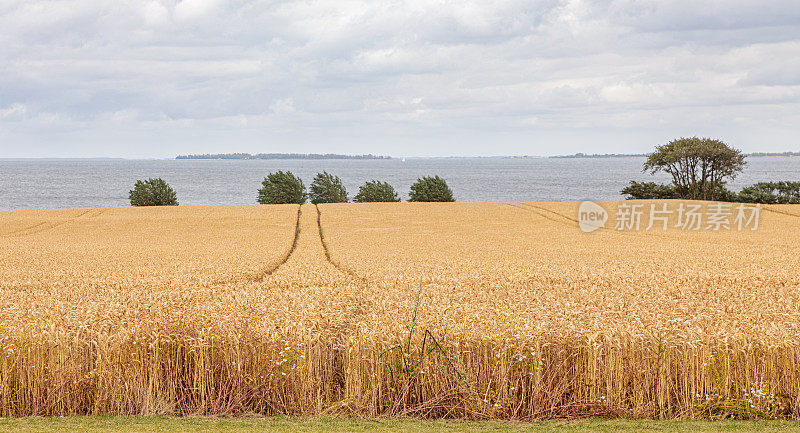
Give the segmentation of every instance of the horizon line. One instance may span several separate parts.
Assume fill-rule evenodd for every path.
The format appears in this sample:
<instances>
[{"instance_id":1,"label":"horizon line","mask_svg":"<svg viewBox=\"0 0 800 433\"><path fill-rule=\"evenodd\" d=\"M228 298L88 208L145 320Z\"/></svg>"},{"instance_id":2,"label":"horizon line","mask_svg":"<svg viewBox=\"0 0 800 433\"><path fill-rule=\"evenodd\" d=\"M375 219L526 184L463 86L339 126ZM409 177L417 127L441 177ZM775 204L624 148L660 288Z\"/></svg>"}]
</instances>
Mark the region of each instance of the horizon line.
<instances>
[{"instance_id":1,"label":"horizon line","mask_svg":"<svg viewBox=\"0 0 800 433\"><path fill-rule=\"evenodd\" d=\"M167 157L129 157L95 156L33 156L31 157L0 157L0 161L60 160L97 160L120 161L153 160L229 160L234 161L239 160L248 161L289 160L315 160L316 158L257 158L251 159L239 158L187 158ZM572 154L535 155L453 155L435 156L407 155L403 156L383 155L383 159L441 159L472 158L553 158L603 158L626 157L646 157L649 153L619 153L591 154L579 152ZM754 152L742 153L746 156L763 157L781 156L792 157L800 157L800 151L779 151L777 152ZM362 156L354 154L340 154L344 158L317 158L320 160L355 160L355 158L346 158L353 156ZM301 155L311 155L316 153L307 153ZM374 158L375 161L382 158ZM218 155L227 155L223 153Z\"/></svg>"}]
</instances>

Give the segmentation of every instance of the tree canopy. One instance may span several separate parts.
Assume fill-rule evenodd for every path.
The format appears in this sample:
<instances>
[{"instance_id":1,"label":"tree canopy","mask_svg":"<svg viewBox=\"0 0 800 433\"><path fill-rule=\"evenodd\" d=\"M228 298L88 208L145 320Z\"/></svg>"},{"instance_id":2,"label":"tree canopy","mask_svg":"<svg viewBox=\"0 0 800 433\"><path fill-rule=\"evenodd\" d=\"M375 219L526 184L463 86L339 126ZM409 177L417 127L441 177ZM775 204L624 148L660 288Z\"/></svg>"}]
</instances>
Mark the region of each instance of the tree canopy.
<instances>
[{"instance_id":1,"label":"tree canopy","mask_svg":"<svg viewBox=\"0 0 800 433\"><path fill-rule=\"evenodd\" d=\"M262 183L262 188L258 190L258 196L257 201L261 204L302 204L306 202L307 198L306 189L301 179L292 174L290 171L279 171L277 172L268 174Z\"/></svg>"},{"instance_id":2,"label":"tree canopy","mask_svg":"<svg viewBox=\"0 0 800 433\"><path fill-rule=\"evenodd\" d=\"M409 202L455 202L452 190L448 186L446 181L438 176L420 178L411 186L409 196Z\"/></svg>"},{"instance_id":3,"label":"tree canopy","mask_svg":"<svg viewBox=\"0 0 800 433\"><path fill-rule=\"evenodd\" d=\"M367 182L359 188L359 191L354 198L354 202L399 202L400 200L394 188L388 183L375 180Z\"/></svg>"},{"instance_id":4,"label":"tree canopy","mask_svg":"<svg viewBox=\"0 0 800 433\"><path fill-rule=\"evenodd\" d=\"M348 202L347 192L339 177L335 176L323 171L323 173L318 173L315 177L310 187L310 199L313 204L326 203L343 203Z\"/></svg>"}]
</instances>

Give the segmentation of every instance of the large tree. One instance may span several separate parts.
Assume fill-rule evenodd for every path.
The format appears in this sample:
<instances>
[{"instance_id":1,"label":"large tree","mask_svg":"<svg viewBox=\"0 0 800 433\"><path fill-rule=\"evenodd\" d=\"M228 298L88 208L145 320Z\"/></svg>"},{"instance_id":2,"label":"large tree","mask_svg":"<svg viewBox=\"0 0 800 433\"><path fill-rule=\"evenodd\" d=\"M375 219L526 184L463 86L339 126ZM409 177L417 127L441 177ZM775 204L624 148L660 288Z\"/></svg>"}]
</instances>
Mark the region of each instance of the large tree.
<instances>
[{"instance_id":1,"label":"large tree","mask_svg":"<svg viewBox=\"0 0 800 433\"><path fill-rule=\"evenodd\" d=\"M649 155L642 171L653 173L662 171L671 175L677 192L682 198L704 200L717 200L723 195L725 182L734 178L745 166L744 155L738 150L717 139L691 137L678 139L657 147L654 153Z\"/></svg>"}]
</instances>

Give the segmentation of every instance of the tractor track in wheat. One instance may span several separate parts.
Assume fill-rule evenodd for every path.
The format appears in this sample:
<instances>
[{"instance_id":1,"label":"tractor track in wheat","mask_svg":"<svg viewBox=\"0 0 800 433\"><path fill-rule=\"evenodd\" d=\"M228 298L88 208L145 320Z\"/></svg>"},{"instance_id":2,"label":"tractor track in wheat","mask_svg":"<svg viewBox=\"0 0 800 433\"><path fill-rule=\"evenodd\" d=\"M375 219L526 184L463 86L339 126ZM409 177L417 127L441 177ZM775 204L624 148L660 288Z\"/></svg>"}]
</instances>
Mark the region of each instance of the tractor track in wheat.
<instances>
[{"instance_id":1,"label":"tractor track in wheat","mask_svg":"<svg viewBox=\"0 0 800 433\"><path fill-rule=\"evenodd\" d=\"M366 278L359 275L352 270L342 265L333 259L328 245L325 240L323 227L321 221L321 212L319 205L315 205L317 216L317 222L319 238L323 249L326 260L339 271L362 283L366 284L368 281Z\"/></svg>"},{"instance_id":2,"label":"tractor track in wheat","mask_svg":"<svg viewBox=\"0 0 800 433\"><path fill-rule=\"evenodd\" d=\"M91 209L87 209L75 216L65 220L56 222L45 221L26 227L18 229L2 235L3 237L12 238L17 238L41 233L56 228L83 218L88 215L88 218L94 218L99 216L107 210L103 208L93 208Z\"/></svg>"},{"instance_id":3,"label":"tractor track in wheat","mask_svg":"<svg viewBox=\"0 0 800 433\"><path fill-rule=\"evenodd\" d=\"M256 282L262 281L270 275L274 273L286 263L292 255L296 249L300 233L300 221L302 209L302 205L298 205L298 209L296 217L295 230L291 246L283 256L274 264L270 265L250 276L249 280Z\"/></svg>"}]
</instances>

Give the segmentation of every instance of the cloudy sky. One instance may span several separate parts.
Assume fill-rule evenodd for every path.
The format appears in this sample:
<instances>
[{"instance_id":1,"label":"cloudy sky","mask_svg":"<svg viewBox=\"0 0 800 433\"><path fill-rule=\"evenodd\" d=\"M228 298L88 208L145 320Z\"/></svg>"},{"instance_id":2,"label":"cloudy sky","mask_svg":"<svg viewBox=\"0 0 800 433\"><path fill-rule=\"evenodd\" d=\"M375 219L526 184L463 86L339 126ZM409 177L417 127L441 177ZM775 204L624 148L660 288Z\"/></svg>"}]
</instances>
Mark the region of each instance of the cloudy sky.
<instances>
[{"instance_id":1,"label":"cloudy sky","mask_svg":"<svg viewBox=\"0 0 800 433\"><path fill-rule=\"evenodd\" d=\"M642 152L675 137L696 135L718 137L746 151L800 151L800 8L795 0L519 0L404 0L253 1L233 0L74 0L68 1L0 0L0 157L76 157L81 156L170 157L180 153L229 152L317 152L389 154L395 156L493 155Z\"/></svg>"}]
</instances>

